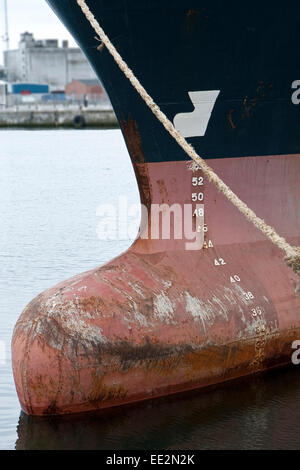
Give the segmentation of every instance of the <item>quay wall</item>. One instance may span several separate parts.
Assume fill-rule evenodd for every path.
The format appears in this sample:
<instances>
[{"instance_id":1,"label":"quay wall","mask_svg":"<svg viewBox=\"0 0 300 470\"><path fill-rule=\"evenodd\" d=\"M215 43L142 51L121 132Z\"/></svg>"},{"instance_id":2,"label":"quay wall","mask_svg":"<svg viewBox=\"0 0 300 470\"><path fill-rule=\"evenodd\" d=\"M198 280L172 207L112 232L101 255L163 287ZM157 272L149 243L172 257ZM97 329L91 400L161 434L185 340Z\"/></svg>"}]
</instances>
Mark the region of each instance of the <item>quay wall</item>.
<instances>
[{"instance_id":1,"label":"quay wall","mask_svg":"<svg viewBox=\"0 0 300 470\"><path fill-rule=\"evenodd\" d=\"M113 109L102 109L79 108L75 109L8 109L0 111L0 127L71 127L75 128L94 127L118 127L118 123L115 115Z\"/></svg>"}]
</instances>

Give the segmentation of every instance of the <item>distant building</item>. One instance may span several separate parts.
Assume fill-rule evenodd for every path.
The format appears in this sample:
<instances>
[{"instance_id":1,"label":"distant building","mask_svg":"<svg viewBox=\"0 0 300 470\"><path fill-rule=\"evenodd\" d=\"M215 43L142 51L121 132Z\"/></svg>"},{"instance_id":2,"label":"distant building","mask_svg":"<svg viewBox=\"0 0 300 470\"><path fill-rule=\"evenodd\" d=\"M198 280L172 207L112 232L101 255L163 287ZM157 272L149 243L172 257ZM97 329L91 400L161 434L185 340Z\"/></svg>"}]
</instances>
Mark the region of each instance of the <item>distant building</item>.
<instances>
[{"instance_id":1,"label":"distant building","mask_svg":"<svg viewBox=\"0 0 300 470\"><path fill-rule=\"evenodd\" d=\"M7 76L5 68L1 65L0 66L0 80L5 80Z\"/></svg>"},{"instance_id":2,"label":"distant building","mask_svg":"<svg viewBox=\"0 0 300 470\"><path fill-rule=\"evenodd\" d=\"M7 82L4 81L0 79L0 109L7 106L7 100L8 86Z\"/></svg>"},{"instance_id":3,"label":"distant building","mask_svg":"<svg viewBox=\"0 0 300 470\"><path fill-rule=\"evenodd\" d=\"M40 40L35 40L32 33L25 32L21 35L18 49L14 50L9 50L4 52L4 62L7 73L7 80L11 82L29 82L42 84L46 83L50 85L52 91L64 91L67 84L75 79L96 79L96 75L79 48L70 48L67 41L63 41L62 47L59 47L58 40L54 39Z\"/></svg>"},{"instance_id":4,"label":"distant building","mask_svg":"<svg viewBox=\"0 0 300 470\"><path fill-rule=\"evenodd\" d=\"M105 92L103 88L98 79L82 79L74 80L66 85L65 91L66 95L81 96L87 95L95 97L97 95L100 97L105 97Z\"/></svg>"}]
</instances>

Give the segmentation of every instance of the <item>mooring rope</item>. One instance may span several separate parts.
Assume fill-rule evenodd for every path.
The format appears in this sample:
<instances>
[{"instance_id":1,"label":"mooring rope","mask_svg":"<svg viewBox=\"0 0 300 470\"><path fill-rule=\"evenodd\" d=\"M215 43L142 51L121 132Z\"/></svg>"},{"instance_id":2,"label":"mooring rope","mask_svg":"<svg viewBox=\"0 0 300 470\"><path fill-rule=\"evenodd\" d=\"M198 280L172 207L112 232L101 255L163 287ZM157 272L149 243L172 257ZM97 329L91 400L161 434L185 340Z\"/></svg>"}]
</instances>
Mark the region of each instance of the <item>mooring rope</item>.
<instances>
[{"instance_id":1,"label":"mooring rope","mask_svg":"<svg viewBox=\"0 0 300 470\"><path fill-rule=\"evenodd\" d=\"M83 13L101 40L103 46L104 44L124 74L129 80L138 93L157 118L169 133L189 156L201 169L206 176L231 203L257 228L275 245L279 248L284 251L286 255L285 260L286 264L296 273L300 276L300 248L291 246L285 239L278 234L274 228L265 223L265 221L259 217L232 191L204 160L196 152L192 146L186 140L175 128L172 123L162 111L147 92L118 52L88 7L85 0L76 0Z\"/></svg>"}]
</instances>

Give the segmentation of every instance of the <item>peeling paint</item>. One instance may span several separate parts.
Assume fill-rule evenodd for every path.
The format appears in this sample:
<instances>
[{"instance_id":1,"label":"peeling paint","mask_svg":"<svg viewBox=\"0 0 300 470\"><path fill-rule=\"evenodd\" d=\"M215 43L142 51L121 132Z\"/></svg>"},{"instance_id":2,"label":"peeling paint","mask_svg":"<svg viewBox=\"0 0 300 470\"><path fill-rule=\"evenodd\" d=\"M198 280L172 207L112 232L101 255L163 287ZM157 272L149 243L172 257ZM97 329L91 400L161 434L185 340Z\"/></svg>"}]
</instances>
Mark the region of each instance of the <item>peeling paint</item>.
<instances>
[{"instance_id":1,"label":"peeling paint","mask_svg":"<svg viewBox=\"0 0 300 470\"><path fill-rule=\"evenodd\" d=\"M138 294L143 298L145 298L145 295L144 295L142 290L140 286L136 283L128 282L128 285Z\"/></svg>"},{"instance_id":2,"label":"peeling paint","mask_svg":"<svg viewBox=\"0 0 300 470\"><path fill-rule=\"evenodd\" d=\"M185 295L186 305L186 311L192 315L194 317L195 321L201 321L205 332L208 325L212 323L214 319L214 315L211 311L211 309L207 309L203 308L203 302L201 301L196 297L191 296L188 291L183 294Z\"/></svg>"},{"instance_id":3,"label":"peeling paint","mask_svg":"<svg viewBox=\"0 0 300 470\"><path fill-rule=\"evenodd\" d=\"M172 303L166 294L163 291L159 294L155 294L154 303L154 313L156 317L157 318L161 321L167 323L172 323L174 320L174 311Z\"/></svg>"}]
</instances>

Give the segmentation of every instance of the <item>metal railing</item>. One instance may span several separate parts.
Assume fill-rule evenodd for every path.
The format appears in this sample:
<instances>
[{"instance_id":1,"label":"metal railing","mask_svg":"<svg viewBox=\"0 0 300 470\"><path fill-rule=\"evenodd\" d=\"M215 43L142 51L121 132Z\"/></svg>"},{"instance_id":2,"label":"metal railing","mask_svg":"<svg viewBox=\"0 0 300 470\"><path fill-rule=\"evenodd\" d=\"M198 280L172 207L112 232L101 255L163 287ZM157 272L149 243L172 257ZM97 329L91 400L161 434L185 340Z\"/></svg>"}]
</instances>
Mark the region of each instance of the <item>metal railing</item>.
<instances>
[{"instance_id":1,"label":"metal railing","mask_svg":"<svg viewBox=\"0 0 300 470\"><path fill-rule=\"evenodd\" d=\"M14 111L23 110L46 110L81 109L91 109L95 108L100 109L113 109L107 95L95 95L91 94L87 95L69 95L53 93L45 94L33 94L29 95L9 94L0 93L0 110L16 110Z\"/></svg>"}]
</instances>

